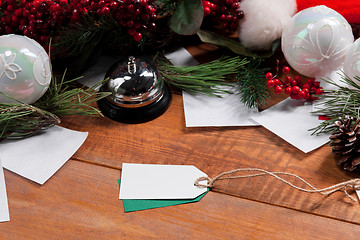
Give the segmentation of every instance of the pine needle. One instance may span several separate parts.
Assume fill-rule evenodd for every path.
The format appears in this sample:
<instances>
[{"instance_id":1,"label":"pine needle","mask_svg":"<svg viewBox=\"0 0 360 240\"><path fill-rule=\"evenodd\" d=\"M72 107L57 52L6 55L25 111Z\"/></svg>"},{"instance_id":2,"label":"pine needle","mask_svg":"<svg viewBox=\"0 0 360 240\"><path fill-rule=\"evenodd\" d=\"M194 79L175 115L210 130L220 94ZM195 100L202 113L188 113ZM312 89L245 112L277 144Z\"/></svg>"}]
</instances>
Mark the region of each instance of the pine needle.
<instances>
[{"instance_id":1,"label":"pine needle","mask_svg":"<svg viewBox=\"0 0 360 240\"><path fill-rule=\"evenodd\" d=\"M238 87L238 91L240 95L241 101L249 108L257 108L258 106L263 107L269 97L269 91L264 77L264 73L268 69L260 68L261 60L262 59L254 58L248 64L241 68L239 70L237 77Z\"/></svg>"},{"instance_id":2,"label":"pine needle","mask_svg":"<svg viewBox=\"0 0 360 240\"><path fill-rule=\"evenodd\" d=\"M57 80L54 76L48 90L42 98L32 105L27 104L14 99L13 100L14 103L0 103L0 140L6 138L19 138L28 137L35 134L41 130L45 129L60 123L60 118L56 115L72 115L76 114L80 115L97 116L102 115L99 110L90 105L94 102L110 94L111 93L98 93L94 88L71 88L69 85L78 79L73 79L69 81L65 81L65 72L61 80Z\"/></svg>"},{"instance_id":3,"label":"pine needle","mask_svg":"<svg viewBox=\"0 0 360 240\"><path fill-rule=\"evenodd\" d=\"M309 130L314 132L312 134L318 135L324 133L332 132L337 129L333 127L333 123L342 117L347 115L353 117L357 119L360 118L360 86L349 77L342 73L341 76L340 84L337 83L330 79L325 79L323 80L331 84L336 87L335 90L325 90L323 95L319 96L320 100L323 105L322 109L312 112L318 114L325 115L329 120L323 122L318 126ZM354 76L355 80L360 82L360 76Z\"/></svg>"},{"instance_id":4,"label":"pine needle","mask_svg":"<svg viewBox=\"0 0 360 240\"><path fill-rule=\"evenodd\" d=\"M159 54L155 57L155 64L161 75L167 83L187 92L194 94L204 94L210 96L222 97L220 94L227 93L233 93L223 89L222 86L232 86L237 69L248 63L248 59L237 57L223 57L208 63L202 64L195 66L175 66L170 63L170 61L163 56Z\"/></svg>"}]
</instances>

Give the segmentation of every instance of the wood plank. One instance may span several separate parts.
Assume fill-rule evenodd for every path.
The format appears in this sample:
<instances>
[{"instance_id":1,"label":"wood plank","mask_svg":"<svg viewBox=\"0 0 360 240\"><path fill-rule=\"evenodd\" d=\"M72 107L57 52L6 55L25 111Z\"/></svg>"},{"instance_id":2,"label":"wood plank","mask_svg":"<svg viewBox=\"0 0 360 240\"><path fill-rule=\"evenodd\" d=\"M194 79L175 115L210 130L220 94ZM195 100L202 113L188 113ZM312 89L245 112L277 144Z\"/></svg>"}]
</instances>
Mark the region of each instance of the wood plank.
<instances>
[{"instance_id":1,"label":"wood plank","mask_svg":"<svg viewBox=\"0 0 360 240\"><path fill-rule=\"evenodd\" d=\"M85 143L74 156L77 159L105 165L120 169L123 162L137 163L168 164L189 164L194 165L212 177L222 172L242 167L250 167L261 168L271 171L282 171L296 174L304 178L314 185L320 188L329 186L357 176L356 174L349 174L338 168L332 155L329 146L324 146L307 154L302 152L262 127L186 128L184 118L182 97L174 93L172 102L167 112L159 118L147 123L139 124L124 124L115 122L105 118L94 118L74 116L64 118L62 125L71 129L89 132L89 136ZM274 179L267 177L242 180L223 181L216 186L220 190L246 198L256 200L354 222L360 222L360 209L358 205L352 203L340 193L327 197L317 194L302 193L287 186Z\"/></svg>"},{"instance_id":2,"label":"wood plank","mask_svg":"<svg viewBox=\"0 0 360 240\"><path fill-rule=\"evenodd\" d=\"M8 193L11 221L0 224L0 239L98 239L243 239L356 239L360 233L360 226L355 224L343 222L288 209L217 193L213 192L208 193L200 202L196 203L143 211L124 214L121 202L118 198L118 191L117 180L121 172L117 170L75 161L69 161L47 182L42 187L6 170L5 175Z\"/></svg>"}]
</instances>

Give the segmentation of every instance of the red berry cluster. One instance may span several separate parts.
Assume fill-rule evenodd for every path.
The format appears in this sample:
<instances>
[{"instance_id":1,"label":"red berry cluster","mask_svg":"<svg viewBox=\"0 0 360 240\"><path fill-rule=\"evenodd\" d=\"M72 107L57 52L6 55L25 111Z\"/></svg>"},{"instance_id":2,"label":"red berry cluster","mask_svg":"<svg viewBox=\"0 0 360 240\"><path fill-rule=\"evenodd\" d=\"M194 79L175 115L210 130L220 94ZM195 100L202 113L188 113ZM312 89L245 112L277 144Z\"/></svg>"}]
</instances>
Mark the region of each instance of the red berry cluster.
<instances>
[{"instance_id":1,"label":"red berry cluster","mask_svg":"<svg viewBox=\"0 0 360 240\"><path fill-rule=\"evenodd\" d=\"M1 17L0 32L2 34L17 33L19 32L38 41L42 46L46 45L54 32L68 21L68 17L71 12L66 0L53 1L31 0L21 0L21 2L14 0L7 0L2 3L1 8L5 9Z\"/></svg>"},{"instance_id":2,"label":"red berry cluster","mask_svg":"<svg viewBox=\"0 0 360 240\"><path fill-rule=\"evenodd\" d=\"M111 15L121 26L125 28L130 36L136 41L141 41L143 37L143 33L151 31L156 29L156 23L157 16L155 12L157 10L152 6L153 0L125 0L121 1L115 0L100 0L96 1L88 0L79 0L79 11L83 12L87 14L96 15Z\"/></svg>"},{"instance_id":3,"label":"red berry cluster","mask_svg":"<svg viewBox=\"0 0 360 240\"><path fill-rule=\"evenodd\" d=\"M237 29L239 20L244 17L244 12L240 10L240 4L241 0L202 0L204 11L204 17L208 16L212 16L214 21L220 23L222 29L232 31L236 31Z\"/></svg>"},{"instance_id":4,"label":"red berry cluster","mask_svg":"<svg viewBox=\"0 0 360 240\"><path fill-rule=\"evenodd\" d=\"M79 22L84 14L94 17L95 20L104 15L110 16L127 30L128 34L136 41L141 41L143 38L143 34L150 32L156 28L155 22L157 18L154 7L152 6L153 0L72 0L68 2L68 0L6 0L0 2L0 12L3 12L0 24L0 34L19 33L34 39L46 48L50 38L58 35L57 33L61 28L70 24Z\"/></svg>"},{"instance_id":5,"label":"red berry cluster","mask_svg":"<svg viewBox=\"0 0 360 240\"><path fill-rule=\"evenodd\" d=\"M320 85L320 82L316 81L312 78L308 78L305 83L302 82L302 78L299 76L292 77L288 75L290 71L290 67L284 66L282 71L285 75L284 80L281 80L278 76L278 66L277 69L277 73L274 77L271 72L266 73L265 77L267 80L267 86L274 88L275 93L279 94L283 92L283 91L293 99L315 100L318 98L313 95L323 95L323 89Z\"/></svg>"}]
</instances>

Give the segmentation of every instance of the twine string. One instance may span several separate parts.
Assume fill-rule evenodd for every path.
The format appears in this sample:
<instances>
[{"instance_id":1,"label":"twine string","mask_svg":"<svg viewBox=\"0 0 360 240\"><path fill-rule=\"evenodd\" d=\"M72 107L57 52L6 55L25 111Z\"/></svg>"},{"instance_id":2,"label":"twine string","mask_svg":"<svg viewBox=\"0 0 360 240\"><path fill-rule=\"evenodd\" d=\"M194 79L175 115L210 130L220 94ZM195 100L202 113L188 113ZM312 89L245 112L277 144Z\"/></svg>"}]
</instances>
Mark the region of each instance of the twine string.
<instances>
[{"instance_id":1,"label":"twine string","mask_svg":"<svg viewBox=\"0 0 360 240\"><path fill-rule=\"evenodd\" d=\"M294 188L301 191L311 193L319 193L325 195L329 195L337 191L343 191L347 197L356 202L359 200L349 194L348 189L356 190L360 189L360 179L358 178L353 179L346 181L324 188L317 188L313 186L308 182L304 179L294 174L285 172L271 172L263 169L255 168L241 168L221 173L212 179L208 177L201 177L196 180L194 184L195 186L213 188L215 182L222 180L231 179L238 179L256 177L260 176L269 175ZM294 184L280 176L280 175L284 175L293 177L299 180L311 189L298 186ZM258 172L256 173L238 176L227 176L239 172L246 172L244 171L253 172ZM207 181L207 184L200 183L203 181Z\"/></svg>"}]
</instances>

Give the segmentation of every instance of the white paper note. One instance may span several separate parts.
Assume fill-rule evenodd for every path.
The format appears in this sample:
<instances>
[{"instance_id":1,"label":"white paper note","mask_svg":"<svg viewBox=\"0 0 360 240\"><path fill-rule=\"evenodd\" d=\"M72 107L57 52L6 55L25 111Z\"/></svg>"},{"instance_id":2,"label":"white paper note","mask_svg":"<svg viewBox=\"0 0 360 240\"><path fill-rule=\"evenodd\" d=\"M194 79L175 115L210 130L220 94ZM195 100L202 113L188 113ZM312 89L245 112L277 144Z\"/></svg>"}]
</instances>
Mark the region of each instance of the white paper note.
<instances>
[{"instance_id":1,"label":"white paper note","mask_svg":"<svg viewBox=\"0 0 360 240\"><path fill-rule=\"evenodd\" d=\"M343 74L342 70L332 72L327 78L324 79L330 80L329 79L341 86L345 86L349 88L351 88L352 87L348 85L342 81L342 77L344 73ZM317 79L315 80L320 82L320 87L323 87L324 90L334 90L338 88L334 85L324 81L323 79ZM312 112L321 110L325 108L324 101L324 100L327 101L328 99L321 100L321 97L320 100L318 100L314 102ZM321 115L322 115L321 111L316 114Z\"/></svg>"},{"instance_id":2,"label":"white paper note","mask_svg":"<svg viewBox=\"0 0 360 240\"><path fill-rule=\"evenodd\" d=\"M4 175L2 164L0 158L0 222L10 221L8 205L6 190Z\"/></svg>"},{"instance_id":3,"label":"white paper note","mask_svg":"<svg viewBox=\"0 0 360 240\"><path fill-rule=\"evenodd\" d=\"M170 60L173 65L178 66L195 66L199 64L199 63L185 48L181 47L173 51L166 53L165 56Z\"/></svg>"},{"instance_id":4,"label":"white paper note","mask_svg":"<svg viewBox=\"0 0 360 240\"><path fill-rule=\"evenodd\" d=\"M270 108L263 111L257 116L252 118L257 122L269 130L305 153L309 152L323 145L329 141L329 134L322 134L318 136L312 135L310 129L319 125L322 120L318 120L318 115L311 114L312 108L312 103L288 98Z\"/></svg>"},{"instance_id":5,"label":"white paper note","mask_svg":"<svg viewBox=\"0 0 360 240\"><path fill-rule=\"evenodd\" d=\"M218 127L225 126L257 126L260 125L250 118L258 114L258 109L250 109L241 103L239 95L235 94L222 94L222 98L212 97L199 94L194 95L183 92L183 100L185 115L186 127L199 127L214 126ZM229 90L236 90L229 88L222 88Z\"/></svg>"},{"instance_id":6,"label":"white paper note","mask_svg":"<svg viewBox=\"0 0 360 240\"><path fill-rule=\"evenodd\" d=\"M195 127L218 126L255 126L260 125L250 119L251 117L258 114L258 109L248 109L245 105L241 103L239 95L235 94L220 94L223 98L211 97L201 94L189 94L183 91L183 98L186 126L187 127ZM181 48L176 51L167 54L166 56L175 66L194 66L199 64L185 48ZM223 87L222 89L236 92L236 87Z\"/></svg>"},{"instance_id":7,"label":"white paper note","mask_svg":"<svg viewBox=\"0 0 360 240\"><path fill-rule=\"evenodd\" d=\"M0 158L5 168L42 185L75 153L85 140L88 134L87 132L79 132L56 126L55 126L37 135L25 139L15 140L6 140L0 143Z\"/></svg>"},{"instance_id":8,"label":"white paper note","mask_svg":"<svg viewBox=\"0 0 360 240\"><path fill-rule=\"evenodd\" d=\"M123 163L122 168L120 192L119 199L192 199L206 192L206 188L194 186L195 181L200 177L205 177L207 175L192 165L164 165L142 164Z\"/></svg>"}]
</instances>

